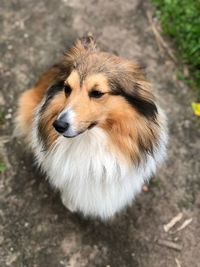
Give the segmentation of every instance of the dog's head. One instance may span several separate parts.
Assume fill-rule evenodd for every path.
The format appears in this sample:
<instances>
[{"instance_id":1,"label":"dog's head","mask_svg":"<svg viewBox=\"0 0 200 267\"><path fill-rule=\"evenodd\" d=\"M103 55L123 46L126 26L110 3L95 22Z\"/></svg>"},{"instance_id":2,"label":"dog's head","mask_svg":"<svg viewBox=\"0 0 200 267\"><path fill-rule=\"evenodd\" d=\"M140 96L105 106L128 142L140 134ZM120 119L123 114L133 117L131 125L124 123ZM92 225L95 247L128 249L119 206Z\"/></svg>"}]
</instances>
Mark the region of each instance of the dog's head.
<instances>
[{"instance_id":1,"label":"dog's head","mask_svg":"<svg viewBox=\"0 0 200 267\"><path fill-rule=\"evenodd\" d=\"M109 53L101 52L96 48L96 45L92 37L87 37L77 41L74 46L65 53L61 71L58 79L47 92L47 99L43 106L43 116L44 120L41 123L45 124L45 120L49 115L51 119L51 124L48 131L54 131L68 138L74 137L94 127L100 127L110 135L113 140L117 140L119 146L123 150L139 150L139 146L148 150L151 149L153 139L155 139L158 120L158 112L154 97L151 88L138 64Z\"/></svg>"},{"instance_id":2,"label":"dog's head","mask_svg":"<svg viewBox=\"0 0 200 267\"><path fill-rule=\"evenodd\" d=\"M88 37L80 40L65 55L65 61L66 67L70 69L69 73L63 83L63 96L66 100L62 110L58 115L54 123L56 130L67 137L73 137L91 128L96 125L104 125L111 122L115 118L119 121L121 112L125 114L130 111L136 115L152 119L156 117L157 110L152 93L150 90L149 83L145 81L144 75L137 64L108 53L99 52L92 38Z\"/></svg>"}]
</instances>

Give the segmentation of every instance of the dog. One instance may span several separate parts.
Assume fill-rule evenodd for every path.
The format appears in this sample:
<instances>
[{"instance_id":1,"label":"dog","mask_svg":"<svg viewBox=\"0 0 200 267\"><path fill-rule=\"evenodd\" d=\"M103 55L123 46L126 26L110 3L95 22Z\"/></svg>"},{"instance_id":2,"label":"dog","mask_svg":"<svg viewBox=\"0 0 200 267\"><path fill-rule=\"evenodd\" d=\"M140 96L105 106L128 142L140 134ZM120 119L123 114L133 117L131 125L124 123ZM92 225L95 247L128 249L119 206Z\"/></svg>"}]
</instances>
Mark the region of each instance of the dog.
<instances>
[{"instance_id":1,"label":"dog","mask_svg":"<svg viewBox=\"0 0 200 267\"><path fill-rule=\"evenodd\" d=\"M144 183L150 179L165 158L168 137L166 115L158 104L157 99L150 84L146 79L142 70L136 62L99 50L91 35L77 40L73 46L65 52L63 58L60 63L53 66L44 73L36 84L20 96L18 106L16 120L16 127L18 135L25 139L29 147L33 151L36 161L48 178L52 186L60 191L63 204L72 212L81 212L83 215L104 220L111 218L127 206L131 204L135 197L141 190Z\"/></svg>"}]
</instances>

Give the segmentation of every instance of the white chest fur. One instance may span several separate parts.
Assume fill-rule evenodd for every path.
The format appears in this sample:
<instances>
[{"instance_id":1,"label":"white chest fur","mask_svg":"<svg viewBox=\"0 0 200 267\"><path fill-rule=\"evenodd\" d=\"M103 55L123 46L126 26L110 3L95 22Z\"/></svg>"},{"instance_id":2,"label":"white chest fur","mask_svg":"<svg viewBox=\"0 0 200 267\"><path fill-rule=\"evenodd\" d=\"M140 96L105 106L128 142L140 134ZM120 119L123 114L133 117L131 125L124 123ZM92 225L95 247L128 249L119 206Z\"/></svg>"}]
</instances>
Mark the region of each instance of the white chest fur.
<instances>
[{"instance_id":1,"label":"white chest fur","mask_svg":"<svg viewBox=\"0 0 200 267\"><path fill-rule=\"evenodd\" d=\"M96 127L91 130L86 132L75 138L70 139L60 136L57 140L53 149L46 154L42 153L39 145L35 146L35 150L38 161L42 168L47 174L53 186L60 190L64 204L68 206L71 210L81 211L84 215L97 216L103 219L109 218L119 211L125 206L131 203L135 196L140 190L145 180L149 178L151 174L155 171L156 165L156 161L160 159L162 152L159 148L158 155L153 157L149 155L138 167L128 165L118 159L116 155L112 154L108 151L106 134L100 128Z\"/></svg>"}]
</instances>

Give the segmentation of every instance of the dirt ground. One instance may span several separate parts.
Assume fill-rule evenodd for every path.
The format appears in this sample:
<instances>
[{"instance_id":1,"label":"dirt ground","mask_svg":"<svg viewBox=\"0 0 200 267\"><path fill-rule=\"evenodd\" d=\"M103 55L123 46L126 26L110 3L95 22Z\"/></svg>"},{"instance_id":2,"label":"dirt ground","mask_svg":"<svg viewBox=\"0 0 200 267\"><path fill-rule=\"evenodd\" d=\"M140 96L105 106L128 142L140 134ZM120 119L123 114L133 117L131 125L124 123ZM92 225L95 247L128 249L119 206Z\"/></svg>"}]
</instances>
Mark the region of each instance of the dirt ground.
<instances>
[{"instance_id":1,"label":"dirt ground","mask_svg":"<svg viewBox=\"0 0 200 267\"><path fill-rule=\"evenodd\" d=\"M1 173L0 184L0 267L12 266L17 267L98 267L195 267L200 266L200 163L200 123L199 119L192 114L191 102L195 99L191 89L176 80L176 71L170 59L159 49L146 16L146 11L151 9L149 1L129 0L131 1L69 0L35 0L1 0L0 11L1 36L0 41L0 100L1 114L0 161L6 164L7 170ZM112 222L104 223L97 221L87 220L76 214L72 214L63 207L59 197L35 168L32 156L24 147L22 140L16 140L13 136L13 120L16 107L16 100L20 93L33 84L41 72L48 66L57 61L67 46L75 39L88 31L93 32L101 48L105 50L115 52L125 57L138 59L147 66L147 72L159 95L161 104L166 110L169 122L170 140L168 151L168 159L150 183L148 192L143 192L137 199L130 208L115 218ZM168 233L164 233L163 226L179 213L183 212L183 219ZM184 221L190 218L194 219L186 228L178 232L174 232ZM178 250L165 246L160 240L171 241L178 245Z\"/></svg>"}]
</instances>

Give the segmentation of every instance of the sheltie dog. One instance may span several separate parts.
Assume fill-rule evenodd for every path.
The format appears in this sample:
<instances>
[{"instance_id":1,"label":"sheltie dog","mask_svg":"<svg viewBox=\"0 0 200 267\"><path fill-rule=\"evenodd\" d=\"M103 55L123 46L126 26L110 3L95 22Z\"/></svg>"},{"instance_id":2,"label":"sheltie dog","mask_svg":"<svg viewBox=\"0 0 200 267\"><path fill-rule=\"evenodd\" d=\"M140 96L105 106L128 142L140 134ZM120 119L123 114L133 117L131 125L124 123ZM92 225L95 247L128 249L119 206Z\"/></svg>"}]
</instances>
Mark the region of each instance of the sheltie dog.
<instances>
[{"instance_id":1,"label":"sheltie dog","mask_svg":"<svg viewBox=\"0 0 200 267\"><path fill-rule=\"evenodd\" d=\"M156 171L156 166L161 164L166 154L167 133L166 118L158 103L150 84L137 63L109 53L99 51L92 37L88 36L78 40L64 55L62 61L49 69L32 88L21 95L19 102L16 119L16 127L18 135L24 138L35 156L37 162L41 169L47 176L52 186L60 191L63 204L71 211L80 212L86 216L97 217L104 219L110 218L132 202L136 195L140 192L143 185Z\"/></svg>"}]
</instances>

